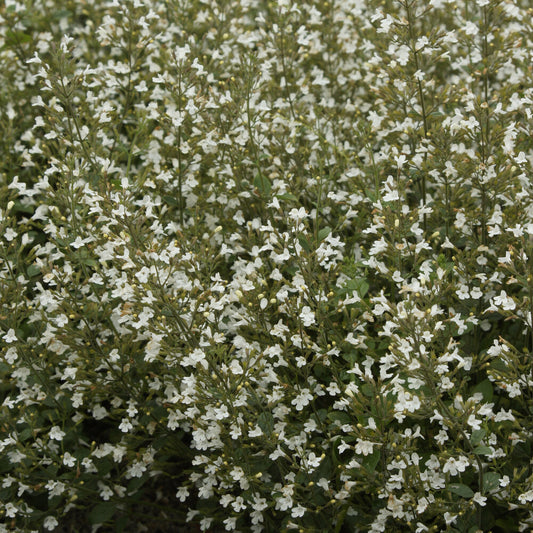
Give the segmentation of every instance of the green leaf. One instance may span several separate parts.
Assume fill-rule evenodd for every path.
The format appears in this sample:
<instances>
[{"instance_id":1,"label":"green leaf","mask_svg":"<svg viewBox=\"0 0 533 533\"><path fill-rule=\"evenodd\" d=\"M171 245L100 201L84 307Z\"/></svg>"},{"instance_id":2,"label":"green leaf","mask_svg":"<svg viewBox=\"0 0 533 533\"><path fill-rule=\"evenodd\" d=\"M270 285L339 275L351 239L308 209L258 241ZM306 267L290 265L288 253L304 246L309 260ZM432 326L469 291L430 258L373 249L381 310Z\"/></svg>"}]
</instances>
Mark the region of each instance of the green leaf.
<instances>
[{"instance_id":1,"label":"green leaf","mask_svg":"<svg viewBox=\"0 0 533 533\"><path fill-rule=\"evenodd\" d=\"M110 520L115 513L116 505L111 502L104 502L96 505L91 511L89 515L89 520L91 524L101 524L106 522Z\"/></svg>"},{"instance_id":2,"label":"green leaf","mask_svg":"<svg viewBox=\"0 0 533 533\"><path fill-rule=\"evenodd\" d=\"M374 388L370 385L367 383L366 383L362 385L361 390L366 397L373 398L374 396Z\"/></svg>"},{"instance_id":3,"label":"green leaf","mask_svg":"<svg viewBox=\"0 0 533 533\"><path fill-rule=\"evenodd\" d=\"M32 41L32 36L21 31L17 31L7 30L5 36L5 41L6 45L11 46L19 46L17 45L28 43Z\"/></svg>"},{"instance_id":4,"label":"green leaf","mask_svg":"<svg viewBox=\"0 0 533 533\"><path fill-rule=\"evenodd\" d=\"M473 453L477 455L488 455L492 454L493 450L489 447L485 446L479 446L474 449Z\"/></svg>"},{"instance_id":5,"label":"green leaf","mask_svg":"<svg viewBox=\"0 0 533 533\"><path fill-rule=\"evenodd\" d=\"M23 442L28 439L32 436L32 432L31 428L26 428L20 432L18 436L18 440L21 442Z\"/></svg>"},{"instance_id":6,"label":"green leaf","mask_svg":"<svg viewBox=\"0 0 533 533\"><path fill-rule=\"evenodd\" d=\"M365 457L362 461L362 467L366 469L369 473L373 473L380 460L381 454L379 448L376 448L373 453Z\"/></svg>"},{"instance_id":7,"label":"green leaf","mask_svg":"<svg viewBox=\"0 0 533 533\"><path fill-rule=\"evenodd\" d=\"M478 392L482 393L485 401L487 402L491 402L493 397L493 387L491 382L487 379L477 384L473 389L473 393L478 393Z\"/></svg>"},{"instance_id":8,"label":"green leaf","mask_svg":"<svg viewBox=\"0 0 533 533\"><path fill-rule=\"evenodd\" d=\"M270 435L273 431L274 424L274 420L272 414L268 412L263 412L258 416L257 422L262 431L267 435Z\"/></svg>"},{"instance_id":9,"label":"green leaf","mask_svg":"<svg viewBox=\"0 0 533 533\"><path fill-rule=\"evenodd\" d=\"M318 231L318 239L319 243L321 241L330 234L331 230L331 227L327 226Z\"/></svg>"},{"instance_id":10,"label":"green leaf","mask_svg":"<svg viewBox=\"0 0 533 533\"><path fill-rule=\"evenodd\" d=\"M358 295L362 298L366 295L369 289L369 283L364 279L363 279L354 280L357 282L357 289Z\"/></svg>"},{"instance_id":11,"label":"green leaf","mask_svg":"<svg viewBox=\"0 0 533 533\"><path fill-rule=\"evenodd\" d=\"M268 196L270 193L272 186L270 179L260 173L255 175L253 184L263 195Z\"/></svg>"},{"instance_id":12,"label":"green leaf","mask_svg":"<svg viewBox=\"0 0 533 533\"><path fill-rule=\"evenodd\" d=\"M328 412L327 418L332 422L337 422L341 424L349 424L353 422L353 417L347 413L345 412L337 411L333 411L329 413Z\"/></svg>"},{"instance_id":13,"label":"green leaf","mask_svg":"<svg viewBox=\"0 0 533 533\"><path fill-rule=\"evenodd\" d=\"M26 271L29 278L36 276L40 274L40 269L37 265L33 264L29 265Z\"/></svg>"},{"instance_id":14,"label":"green leaf","mask_svg":"<svg viewBox=\"0 0 533 533\"><path fill-rule=\"evenodd\" d=\"M470 498L474 496L474 492L467 486L463 484L452 484L448 486L451 492L464 498Z\"/></svg>"},{"instance_id":15,"label":"green leaf","mask_svg":"<svg viewBox=\"0 0 533 533\"><path fill-rule=\"evenodd\" d=\"M173 206L177 206L178 204L178 200L174 196L166 195L164 197L163 195L163 200L169 205Z\"/></svg>"},{"instance_id":16,"label":"green leaf","mask_svg":"<svg viewBox=\"0 0 533 533\"><path fill-rule=\"evenodd\" d=\"M483 492L485 493L493 491L499 488L500 482L500 475L495 472L488 472L483 474Z\"/></svg>"},{"instance_id":17,"label":"green leaf","mask_svg":"<svg viewBox=\"0 0 533 533\"><path fill-rule=\"evenodd\" d=\"M147 479L143 476L137 478L133 478L129 483L127 487L127 491L128 495L131 495L139 489L145 483Z\"/></svg>"},{"instance_id":18,"label":"green leaf","mask_svg":"<svg viewBox=\"0 0 533 533\"><path fill-rule=\"evenodd\" d=\"M298 199L294 194L290 193L283 193L285 194L280 194L276 195L277 198L281 200L298 202Z\"/></svg>"},{"instance_id":19,"label":"green leaf","mask_svg":"<svg viewBox=\"0 0 533 533\"><path fill-rule=\"evenodd\" d=\"M470 441L473 446L477 446L485 436L486 432L484 429L473 430L470 440Z\"/></svg>"},{"instance_id":20,"label":"green leaf","mask_svg":"<svg viewBox=\"0 0 533 533\"><path fill-rule=\"evenodd\" d=\"M67 18L72 16L72 12L70 10L66 9L56 10L52 15L52 17L57 20L64 18Z\"/></svg>"},{"instance_id":21,"label":"green leaf","mask_svg":"<svg viewBox=\"0 0 533 533\"><path fill-rule=\"evenodd\" d=\"M113 464L110 460L106 458L102 458L100 461L96 462L96 466L98 471L99 476L104 476L110 472L112 468Z\"/></svg>"},{"instance_id":22,"label":"green leaf","mask_svg":"<svg viewBox=\"0 0 533 533\"><path fill-rule=\"evenodd\" d=\"M335 533L340 533L340 532L345 521L346 516L349 506L345 505L339 514L336 520L336 526L334 532Z\"/></svg>"},{"instance_id":23,"label":"green leaf","mask_svg":"<svg viewBox=\"0 0 533 533\"><path fill-rule=\"evenodd\" d=\"M300 236L299 238L298 236L298 240L303 249L308 253L310 252L310 246L307 240L302 236Z\"/></svg>"}]
</instances>

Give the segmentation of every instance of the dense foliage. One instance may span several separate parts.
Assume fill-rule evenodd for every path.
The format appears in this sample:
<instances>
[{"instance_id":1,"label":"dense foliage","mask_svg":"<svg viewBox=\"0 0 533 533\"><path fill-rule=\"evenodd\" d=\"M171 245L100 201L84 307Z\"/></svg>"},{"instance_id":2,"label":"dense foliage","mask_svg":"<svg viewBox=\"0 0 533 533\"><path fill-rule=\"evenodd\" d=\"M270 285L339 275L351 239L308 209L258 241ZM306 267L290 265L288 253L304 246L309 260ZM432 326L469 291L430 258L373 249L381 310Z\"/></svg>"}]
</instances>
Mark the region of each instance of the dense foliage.
<instances>
[{"instance_id":1,"label":"dense foliage","mask_svg":"<svg viewBox=\"0 0 533 533\"><path fill-rule=\"evenodd\" d=\"M0 531L173 531L186 521L207 530L333 532L526 531L533 527L533 200L533 16L528 1L468 0L5 0L0 15Z\"/></svg>"}]
</instances>

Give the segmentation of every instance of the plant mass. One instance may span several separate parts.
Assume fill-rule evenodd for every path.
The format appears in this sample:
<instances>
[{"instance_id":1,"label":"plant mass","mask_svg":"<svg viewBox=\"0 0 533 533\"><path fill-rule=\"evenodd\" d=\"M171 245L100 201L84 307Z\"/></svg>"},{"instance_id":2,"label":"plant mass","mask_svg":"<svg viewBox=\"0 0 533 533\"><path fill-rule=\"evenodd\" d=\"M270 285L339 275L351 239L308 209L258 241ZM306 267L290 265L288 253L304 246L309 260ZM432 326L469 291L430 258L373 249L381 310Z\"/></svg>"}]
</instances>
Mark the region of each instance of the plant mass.
<instances>
[{"instance_id":1,"label":"plant mass","mask_svg":"<svg viewBox=\"0 0 533 533\"><path fill-rule=\"evenodd\" d=\"M0 459L0 532L150 531L333 532L521 532L533 529L533 73L533 13L526 0L65 0L7 0L0 8Z\"/></svg>"}]
</instances>

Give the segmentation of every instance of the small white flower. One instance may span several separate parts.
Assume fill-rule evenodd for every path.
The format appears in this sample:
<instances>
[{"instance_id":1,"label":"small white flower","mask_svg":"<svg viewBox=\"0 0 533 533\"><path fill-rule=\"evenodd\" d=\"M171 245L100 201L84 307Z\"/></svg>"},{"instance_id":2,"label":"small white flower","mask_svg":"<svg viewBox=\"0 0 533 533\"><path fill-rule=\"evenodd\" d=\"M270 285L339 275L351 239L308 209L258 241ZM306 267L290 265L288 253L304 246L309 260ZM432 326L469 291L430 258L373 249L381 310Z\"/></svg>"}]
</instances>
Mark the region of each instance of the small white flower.
<instances>
[{"instance_id":1,"label":"small white flower","mask_svg":"<svg viewBox=\"0 0 533 533\"><path fill-rule=\"evenodd\" d=\"M176 493L176 498L178 498L182 503L186 501L187 497L189 496L189 492L187 488L185 487L179 487Z\"/></svg>"},{"instance_id":2,"label":"small white flower","mask_svg":"<svg viewBox=\"0 0 533 533\"><path fill-rule=\"evenodd\" d=\"M17 339L15 332L16 331L12 328L10 328L7 333L7 334L4 335L3 338L6 342L7 343L11 343L16 341Z\"/></svg>"},{"instance_id":3,"label":"small white flower","mask_svg":"<svg viewBox=\"0 0 533 533\"><path fill-rule=\"evenodd\" d=\"M134 427L133 426L130 420L126 418L123 418L119 427L119 428L122 432L126 433L132 429Z\"/></svg>"},{"instance_id":4,"label":"small white flower","mask_svg":"<svg viewBox=\"0 0 533 533\"><path fill-rule=\"evenodd\" d=\"M302 517L305 513L306 509L300 505L296 505L298 506L292 508L291 512L291 516L294 518Z\"/></svg>"},{"instance_id":5,"label":"small white flower","mask_svg":"<svg viewBox=\"0 0 533 533\"><path fill-rule=\"evenodd\" d=\"M308 327L312 325L316 322L314 313L309 306L304 306L299 316L301 319L304 327Z\"/></svg>"},{"instance_id":6,"label":"small white flower","mask_svg":"<svg viewBox=\"0 0 533 533\"><path fill-rule=\"evenodd\" d=\"M482 496L480 492L476 492L471 500L483 507L484 506L486 505L487 497L483 496Z\"/></svg>"},{"instance_id":7,"label":"small white flower","mask_svg":"<svg viewBox=\"0 0 533 533\"><path fill-rule=\"evenodd\" d=\"M451 476L456 476L459 472L464 472L469 463L465 457L460 457L456 460L454 457L450 457L446 463L443 468L443 473L449 472Z\"/></svg>"},{"instance_id":8,"label":"small white flower","mask_svg":"<svg viewBox=\"0 0 533 533\"><path fill-rule=\"evenodd\" d=\"M373 453L373 448L375 444L375 443L358 438L355 447L355 453L361 455L367 456Z\"/></svg>"},{"instance_id":9,"label":"small white flower","mask_svg":"<svg viewBox=\"0 0 533 533\"><path fill-rule=\"evenodd\" d=\"M51 516L47 516L49 517L46 517L43 523L43 527L47 530L49 531L53 531L59 524L57 520L53 517Z\"/></svg>"},{"instance_id":10,"label":"small white flower","mask_svg":"<svg viewBox=\"0 0 533 533\"><path fill-rule=\"evenodd\" d=\"M308 388L304 388L297 397L292 400L291 404L295 406L297 411L301 411L304 407L308 405L313 398Z\"/></svg>"},{"instance_id":11,"label":"small white flower","mask_svg":"<svg viewBox=\"0 0 533 533\"><path fill-rule=\"evenodd\" d=\"M16 515L18 511L17 507L15 507L15 505L10 502L6 504L5 509L5 513L6 517L10 518L14 518Z\"/></svg>"},{"instance_id":12,"label":"small white flower","mask_svg":"<svg viewBox=\"0 0 533 533\"><path fill-rule=\"evenodd\" d=\"M528 502L532 502L533 500L533 490L530 490L526 492L519 495L518 498L519 502L524 505Z\"/></svg>"},{"instance_id":13,"label":"small white flower","mask_svg":"<svg viewBox=\"0 0 533 533\"><path fill-rule=\"evenodd\" d=\"M76 458L69 453L70 452L65 452L64 456L63 457L63 463L65 466L72 467L76 464Z\"/></svg>"},{"instance_id":14,"label":"small white flower","mask_svg":"<svg viewBox=\"0 0 533 533\"><path fill-rule=\"evenodd\" d=\"M61 430L59 426L53 426L50 430L50 431L49 435L50 439L61 441L64 437L67 434Z\"/></svg>"}]
</instances>

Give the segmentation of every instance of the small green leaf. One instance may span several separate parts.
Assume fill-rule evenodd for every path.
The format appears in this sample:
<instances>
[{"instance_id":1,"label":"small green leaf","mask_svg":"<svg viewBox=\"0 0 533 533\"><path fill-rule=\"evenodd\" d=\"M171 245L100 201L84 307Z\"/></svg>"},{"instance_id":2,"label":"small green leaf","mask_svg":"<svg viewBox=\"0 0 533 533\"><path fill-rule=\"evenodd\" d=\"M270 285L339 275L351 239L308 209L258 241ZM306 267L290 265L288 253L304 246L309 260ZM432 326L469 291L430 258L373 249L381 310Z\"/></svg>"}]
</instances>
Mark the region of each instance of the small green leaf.
<instances>
[{"instance_id":1,"label":"small green leaf","mask_svg":"<svg viewBox=\"0 0 533 533\"><path fill-rule=\"evenodd\" d=\"M268 412L263 412L258 416L257 422L262 431L267 435L270 435L273 431L274 424L274 420L272 414Z\"/></svg>"},{"instance_id":2,"label":"small green leaf","mask_svg":"<svg viewBox=\"0 0 533 533\"><path fill-rule=\"evenodd\" d=\"M487 379L477 384L473 389L473 393L482 393L485 401L487 402L491 402L493 398L493 387L491 382Z\"/></svg>"},{"instance_id":3,"label":"small green leaf","mask_svg":"<svg viewBox=\"0 0 533 533\"><path fill-rule=\"evenodd\" d=\"M27 43L32 41L32 36L20 31L15 31L7 30L5 36L5 41L7 45L13 46L13 45L17 46L21 44Z\"/></svg>"},{"instance_id":4,"label":"small green leaf","mask_svg":"<svg viewBox=\"0 0 533 533\"><path fill-rule=\"evenodd\" d=\"M165 195L164 197L163 195L163 200L169 205L173 206L177 206L178 205L178 201L176 197L169 195Z\"/></svg>"},{"instance_id":5,"label":"small green leaf","mask_svg":"<svg viewBox=\"0 0 533 533\"><path fill-rule=\"evenodd\" d=\"M474 492L467 486L463 484L452 484L448 486L451 492L464 498L471 498L474 496Z\"/></svg>"},{"instance_id":6,"label":"small green leaf","mask_svg":"<svg viewBox=\"0 0 533 533\"><path fill-rule=\"evenodd\" d=\"M33 264L31 265L29 265L26 272L29 278L36 276L40 274L40 269L37 265Z\"/></svg>"},{"instance_id":7,"label":"small green leaf","mask_svg":"<svg viewBox=\"0 0 533 533\"><path fill-rule=\"evenodd\" d=\"M145 483L147 479L143 476L142 477L134 478L130 481L127 487L127 491L129 495L139 490L138 489Z\"/></svg>"},{"instance_id":8,"label":"small green leaf","mask_svg":"<svg viewBox=\"0 0 533 533\"><path fill-rule=\"evenodd\" d=\"M366 383L362 385L361 390L366 397L373 398L374 396L374 388L370 385L367 383Z\"/></svg>"},{"instance_id":9,"label":"small green leaf","mask_svg":"<svg viewBox=\"0 0 533 533\"><path fill-rule=\"evenodd\" d=\"M98 470L98 474L101 476L105 476L107 474L111 471L113 465L111 461L106 458L104 458L97 462L96 461L96 466Z\"/></svg>"},{"instance_id":10,"label":"small green leaf","mask_svg":"<svg viewBox=\"0 0 533 533\"><path fill-rule=\"evenodd\" d=\"M91 524L102 524L110 520L115 513L116 505L110 502L104 502L96 505L91 511L89 515L89 520Z\"/></svg>"},{"instance_id":11,"label":"small green leaf","mask_svg":"<svg viewBox=\"0 0 533 533\"><path fill-rule=\"evenodd\" d=\"M270 179L260 173L255 175L253 184L263 195L268 196L270 193L272 186Z\"/></svg>"},{"instance_id":12,"label":"small green leaf","mask_svg":"<svg viewBox=\"0 0 533 533\"><path fill-rule=\"evenodd\" d=\"M298 202L298 199L294 194L290 193L283 193L285 194L280 194L276 195L277 198L281 200Z\"/></svg>"},{"instance_id":13,"label":"small green leaf","mask_svg":"<svg viewBox=\"0 0 533 533\"><path fill-rule=\"evenodd\" d=\"M318 231L318 239L319 243L321 241L330 234L331 230L331 227L327 226Z\"/></svg>"},{"instance_id":14,"label":"small green leaf","mask_svg":"<svg viewBox=\"0 0 533 533\"><path fill-rule=\"evenodd\" d=\"M380 451L377 447L373 452L373 453L365 457L362 461L362 467L366 469L369 473L374 472L380 460L381 455Z\"/></svg>"},{"instance_id":15,"label":"small green leaf","mask_svg":"<svg viewBox=\"0 0 533 533\"><path fill-rule=\"evenodd\" d=\"M488 472L483 475L483 492L485 493L493 491L499 488L500 480L500 475L495 472Z\"/></svg>"},{"instance_id":16,"label":"small green leaf","mask_svg":"<svg viewBox=\"0 0 533 533\"><path fill-rule=\"evenodd\" d=\"M490 447L484 446L479 446L474 449L473 453L477 455L491 455L493 451Z\"/></svg>"},{"instance_id":17,"label":"small green leaf","mask_svg":"<svg viewBox=\"0 0 533 533\"><path fill-rule=\"evenodd\" d=\"M53 18L57 20L64 18L67 18L72 16L72 12L70 10L66 9L60 9L62 10L55 11L52 15Z\"/></svg>"},{"instance_id":18,"label":"small green leaf","mask_svg":"<svg viewBox=\"0 0 533 533\"><path fill-rule=\"evenodd\" d=\"M305 251L309 253L310 251L310 246L308 242L304 237L301 236L297 238L300 244Z\"/></svg>"},{"instance_id":19,"label":"small green leaf","mask_svg":"<svg viewBox=\"0 0 533 533\"><path fill-rule=\"evenodd\" d=\"M32 432L31 428L26 428L20 432L18 436L18 440L21 442L23 442L28 439L32 436Z\"/></svg>"},{"instance_id":20,"label":"small green leaf","mask_svg":"<svg viewBox=\"0 0 533 533\"><path fill-rule=\"evenodd\" d=\"M473 446L477 446L485 436L486 432L484 429L473 430L470 440L470 441Z\"/></svg>"}]
</instances>

